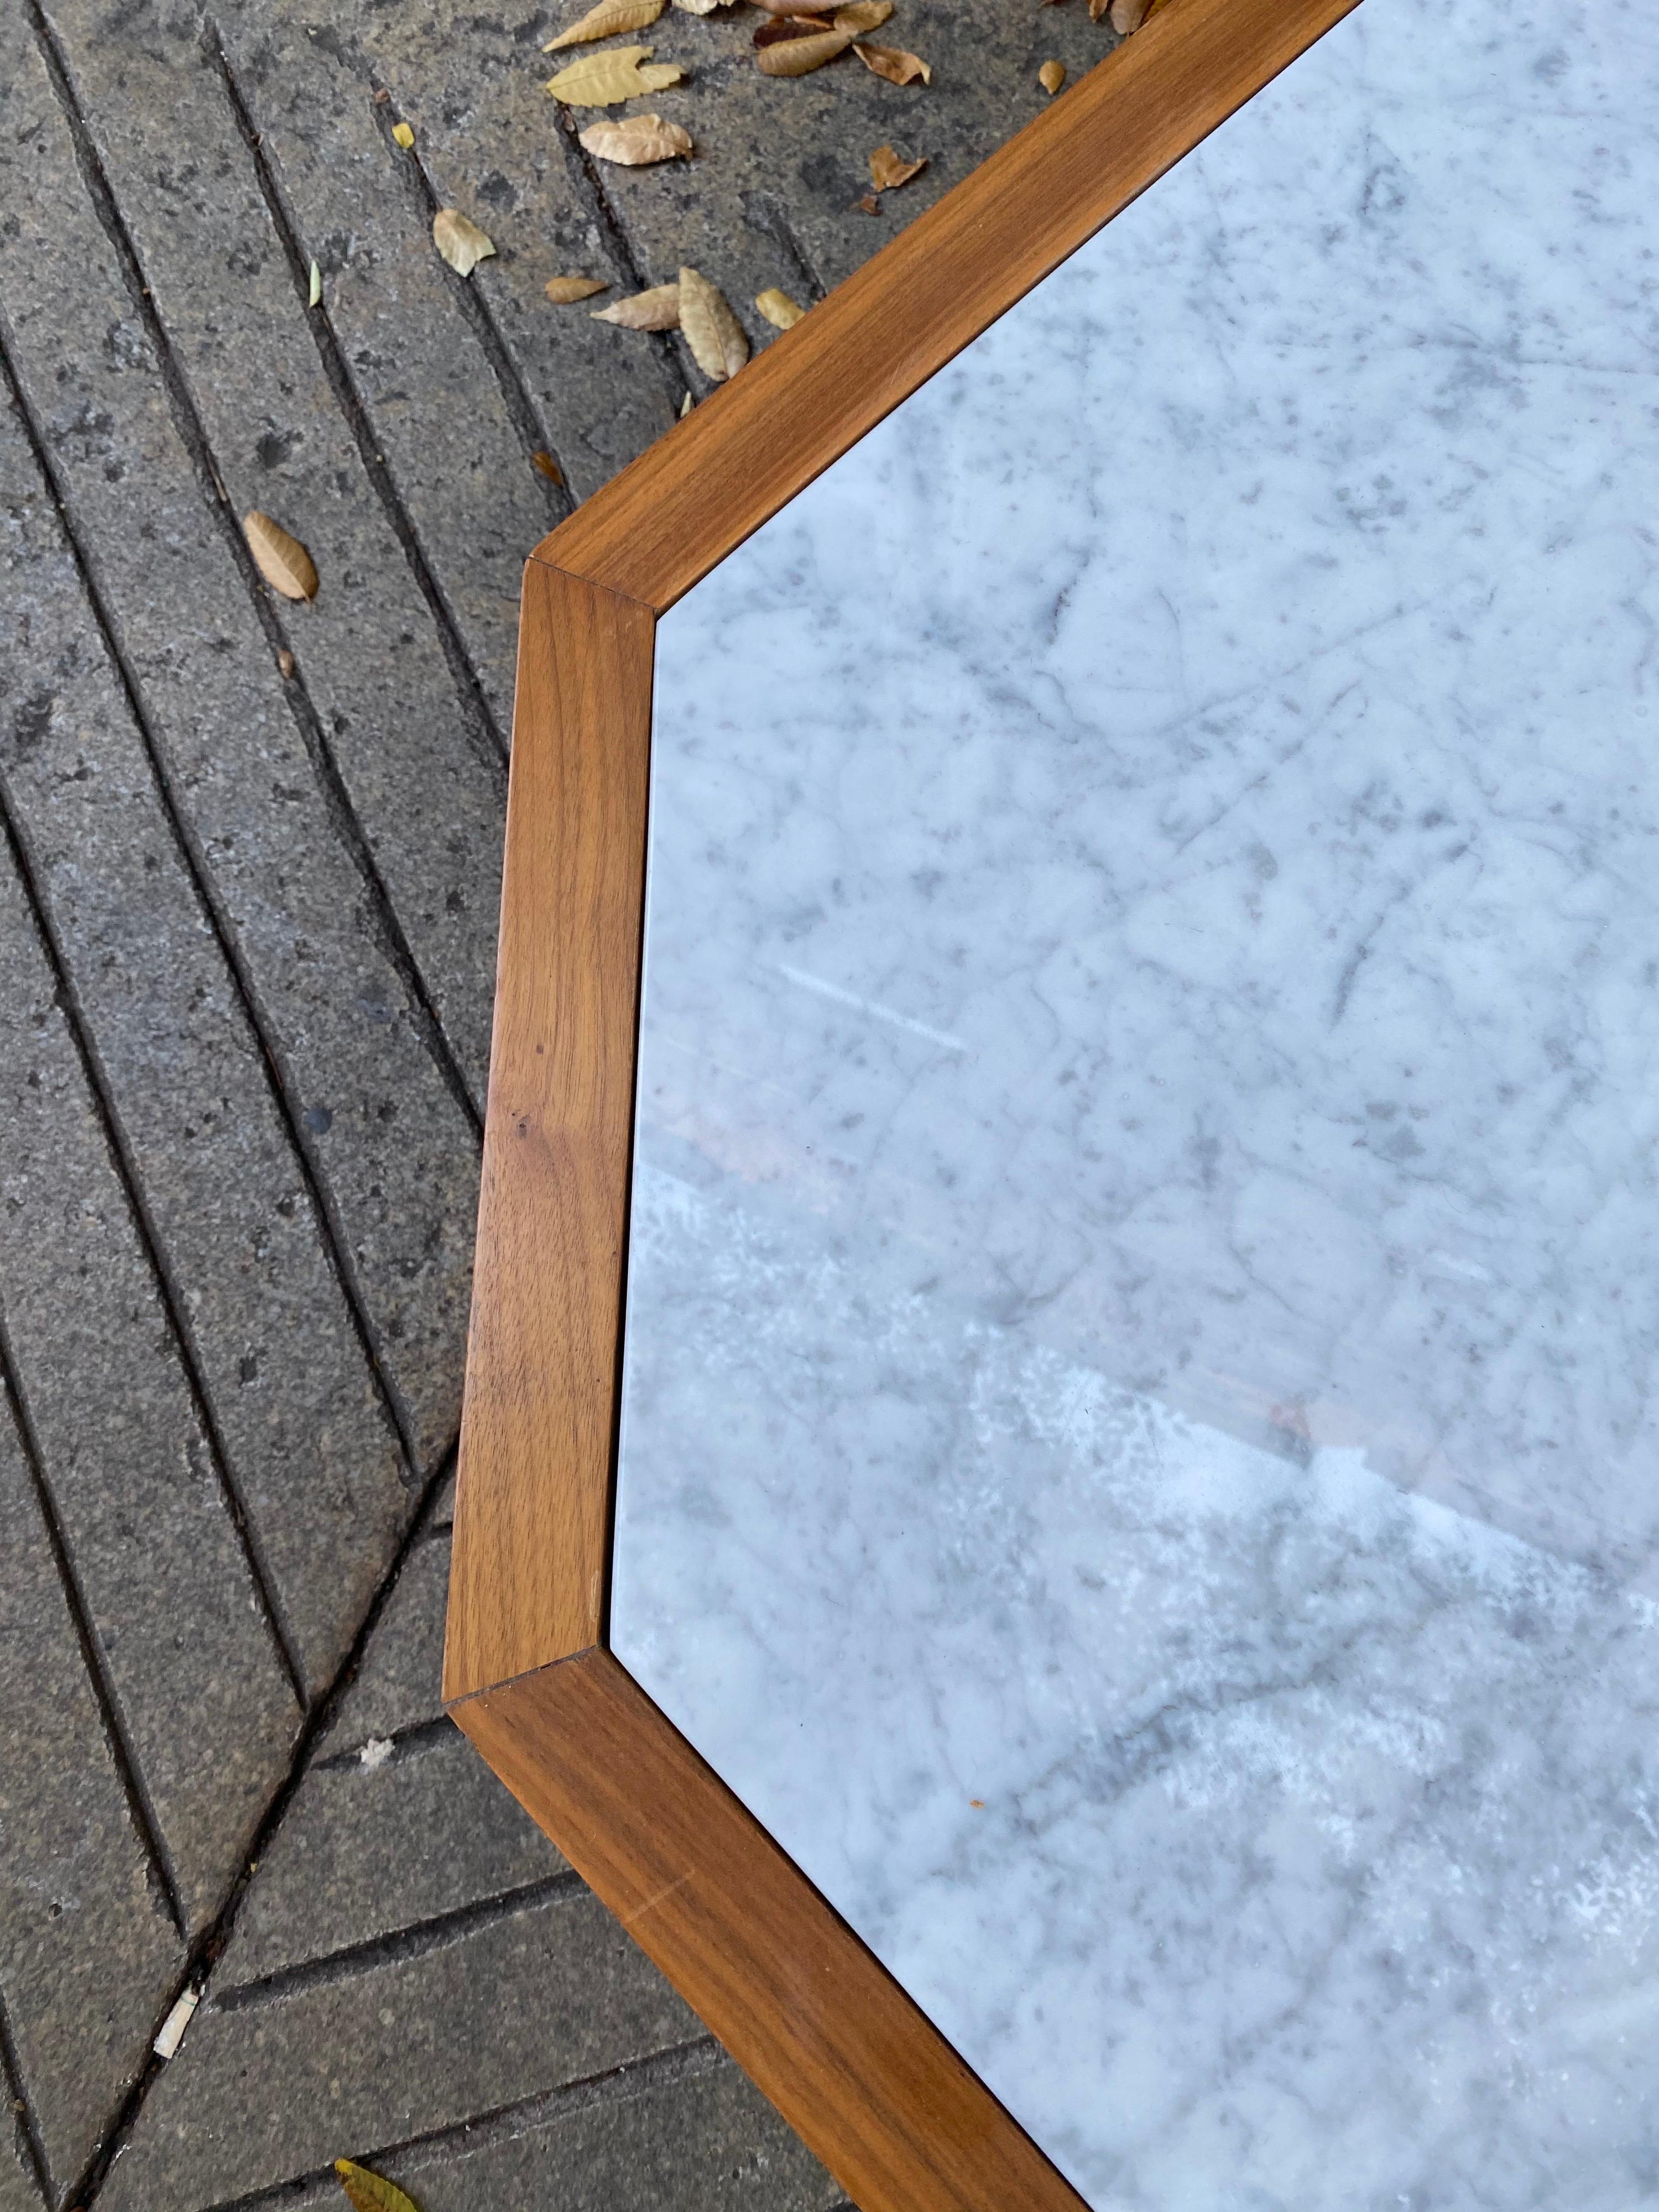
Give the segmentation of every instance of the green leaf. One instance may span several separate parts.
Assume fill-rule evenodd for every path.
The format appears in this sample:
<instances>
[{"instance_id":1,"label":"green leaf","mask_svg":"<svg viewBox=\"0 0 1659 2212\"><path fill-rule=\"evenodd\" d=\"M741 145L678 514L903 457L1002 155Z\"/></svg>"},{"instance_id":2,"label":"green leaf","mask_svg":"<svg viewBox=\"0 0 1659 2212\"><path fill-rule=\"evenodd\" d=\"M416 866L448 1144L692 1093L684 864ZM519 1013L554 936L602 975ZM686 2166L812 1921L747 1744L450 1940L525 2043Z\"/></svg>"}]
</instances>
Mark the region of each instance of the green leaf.
<instances>
[{"instance_id":1,"label":"green leaf","mask_svg":"<svg viewBox=\"0 0 1659 2212\"><path fill-rule=\"evenodd\" d=\"M356 2212L418 2212L418 2208L404 2191L383 2177L343 2157L335 2161L335 2170L345 2194Z\"/></svg>"}]
</instances>

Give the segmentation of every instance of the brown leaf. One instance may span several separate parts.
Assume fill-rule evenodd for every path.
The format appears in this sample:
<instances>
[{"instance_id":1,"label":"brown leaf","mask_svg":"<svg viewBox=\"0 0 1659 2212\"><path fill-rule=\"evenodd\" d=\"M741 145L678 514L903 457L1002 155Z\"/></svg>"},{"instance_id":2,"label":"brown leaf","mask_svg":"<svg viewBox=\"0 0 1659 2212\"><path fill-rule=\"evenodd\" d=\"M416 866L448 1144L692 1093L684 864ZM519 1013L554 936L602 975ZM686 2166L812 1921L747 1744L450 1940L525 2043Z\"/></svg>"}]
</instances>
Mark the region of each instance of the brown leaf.
<instances>
[{"instance_id":1,"label":"brown leaf","mask_svg":"<svg viewBox=\"0 0 1659 2212\"><path fill-rule=\"evenodd\" d=\"M542 51L546 52L643 28L654 22L662 12L667 0L601 0L579 20L544 46Z\"/></svg>"},{"instance_id":2,"label":"brown leaf","mask_svg":"<svg viewBox=\"0 0 1659 2212\"><path fill-rule=\"evenodd\" d=\"M561 470L551 454L544 450L537 450L531 455L532 465L550 482L556 485L562 485L564 480Z\"/></svg>"},{"instance_id":3,"label":"brown leaf","mask_svg":"<svg viewBox=\"0 0 1659 2212\"><path fill-rule=\"evenodd\" d=\"M405 2192L381 2176L344 2158L335 2160L335 2171L344 2192L356 2212L418 2212L418 2208Z\"/></svg>"},{"instance_id":4,"label":"brown leaf","mask_svg":"<svg viewBox=\"0 0 1659 2212\"><path fill-rule=\"evenodd\" d=\"M447 263L464 277L469 276L478 262L495 254L494 244L483 230L459 210L448 208L439 210L432 222L434 246Z\"/></svg>"},{"instance_id":5,"label":"brown leaf","mask_svg":"<svg viewBox=\"0 0 1659 2212\"><path fill-rule=\"evenodd\" d=\"M715 382L729 379L749 360L749 341L723 293L693 268L682 267L679 273L680 325L699 368Z\"/></svg>"},{"instance_id":6,"label":"brown leaf","mask_svg":"<svg viewBox=\"0 0 1659 2212\"><path fill-rule=\"evenodd\" d=\"M1140 27L1150 9L1150 0L1091 0L1091 15L1097 21L1102 13L1109 13L1111 27L1121 35L1128 35Z\"/></svg>"},{"instance_id":7,"label":"brown leaf","mask_svg":"<svg viewBox=\"0 0 1659 2212\"><path fill-rule=\"evenodd\" d=\"M819 18L805 15L772 15L754 31L752 43L759 49L793 39L823 36L828 28Z\"/></svg>"},{"instance_id":8,"label":"brown leaf","mask_svg":"<svg viewBox=\"0 0 1659 2212\"><path fill-rule=\"evenodd\" d=\"M821 15L828 12L837 4L837 0L755 0L755 3L765 12L775 15Z\"/></svg>"},{"instance_id":9,"label":"brown leaf","mask_svg":"<svg viewBox=\"0 0 1659 2212\"><path fill-rule=\"evenodd\" d=\"M404 151L413 148L415 142L415 132L408 123L401 121L392 126L392 135L395 143Z\"/></svg>"},{"instance_id":10,"label":"brown leaf","mask_svg":"<svg viewBox=\"0 0 1659 2212\"><path fill-rule=\"evenodd\" d=\"M678 284L671 283L656 287L614 302L605 310L591 311L591 319L605 320L629 329L645 331L665 331L678 328L681 320Z\"/></svg>"},{"instance_id":11,"label":"brown leaf","mask_svg":"<svg viewBox=\"0 0 1659 2212\"><path fill-rule=\"evenodd\" d=\"M761 72L776 77L793 77L809 73L845 52L853 42L851 33L832 30L820 31L810 36L789 36L779 43L764 45L757 56Z\"/></svg>"},{"instance_id":12,"label":"brown leaf","mask_svg":"<svg viewBox=\"0 0 1659 2212\"><path fill-rule=\"evenodd\" d=\"M244 517L245 535L256 564L267 583L281 595L294 601L310 601L319 590L318 571L307 548L261 511L254 510Z\"/></svg>"},{"instance_id":13,"label":"brown leaf","mask_svg":"<svg viewBox=\"0 0 1659 2212\"><path fill-rule=\"evenodd\" d=\"M548 281L544 288L545 296L555 305L571 304L609 289L607 282L583 276L570 275L556 276Z\"/></svg>"},{"instance_id":14,"label":"brown leaf","mask_svg":"<svg viewBox=\"0 0 1659 2212\"><path fill-rule=\"evenodd\" d=\"M297 672L297 665L295 655L290 649L284 647L278 650L277 663L280 673L285 681L293 679Z\"/></svg>"},{"instance_id":15,"label":"brown leaf","mask_svg":"<svg viewBox=\"0 0 1659 2212\"><path fill-rule=\"evenodd\" d=\"M566 104L579 106L605 106L666 88L680 81L684 73L677 64L649 63L652 46L638 46L608 49L584 56L563 69L545 83L548 94Z\"/></svg>"},{"instance_id":16,"label":"brown leaf","mask_svg":"<svg viewBox=\"0 0 1659 2212\"><path fill-rule=\"evenodd\" d=\"M1047 94L1053 97L1061 88L1066 80L1066 71L1064 64L1058 60L1051 59L1042 64L1038 73L1039 82Z\"/></svg>"},{"instance_id":17,"label":"brown leaf","mask_svg":"<svg viewBox=\"0 0 1659 2212\"><path fill-rule=\"evenodd\" d=\"M878 27L890 19L893 12L892 0L854 0L854 3L838 8L833 19L835 27L847 30L857 39Z\"/></svg>"},{"instance_id":18,"label":"brown leaf","mask_svg":"<svg viewBox=\"0 0 1659 2212\"><path fill-rule=\"evenodd\" d=\"M899 157L891 144L884 144L869 155L869 164L872 179L878 191L896 189L920 173L927 165L927 156L908 162Z\"/></svg>"},{"instance_id":19,"label":"brown leaf","mask_svg":"<svg viewBox=\"0 0 1659 2212\"><path fill-rule=\"evenodd\" d=\"M872 192L865 194L854 204L858 209L870 216L876 216L879 210L879 203L876 195Z\"/></svg>"},{"instance_id":20,"label":"brown leaf","mask_svg":"<svg viewBox=\"0 0 1659 2212\"><path fill-rule=\"evenodd\" d=\"M788 330L802 319L806 311L779 288L769 288L757 296L755 305L765 319L780 331Z\"/></svg>"},{"instance_id":21,"label":"brown leaf","mask_svg":"<svg viewBox=\"0 0 1659 2212\"><path fill-rule=\"evenodd\" d=\"M919 80L927 85L931 82L931 67L912 52L860 40L854 43L854 51L867 68L882 78L898 85L906 85Z\"/></svg>"},{"instance_id":22,"label":"brown leaf","mask_svg":"<svg viewBox=\"0 0 1659 2212\"><path fill-rule=\"evenodd\" d=\"M685 129L653 113L633 115L623 122L600 121L585 128L578 136L583 147L600 159L627 166L644 166L691 154L693 141Z\"/></svg>"}]
</instances>

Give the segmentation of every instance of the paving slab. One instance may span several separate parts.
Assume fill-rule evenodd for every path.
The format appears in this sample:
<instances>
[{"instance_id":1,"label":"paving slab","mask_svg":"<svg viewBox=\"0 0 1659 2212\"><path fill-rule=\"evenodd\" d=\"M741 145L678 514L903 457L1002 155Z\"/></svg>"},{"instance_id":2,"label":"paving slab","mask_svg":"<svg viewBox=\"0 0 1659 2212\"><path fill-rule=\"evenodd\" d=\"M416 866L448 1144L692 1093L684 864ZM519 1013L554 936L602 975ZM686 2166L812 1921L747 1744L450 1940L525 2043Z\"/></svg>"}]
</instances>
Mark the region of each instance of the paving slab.
<instances>
[{"instance_id":1,"label":"paving slab","mask_svg":"<svg viewBox=\"0 0 1659 2212\"><path fill-rule=\"evenodd\" d=\"M198 1928L216 1910L255 1823L286 1771L300 1711L257 1592L159 1294L9 853L0 846L0 997L9 1042L0 1068L0 1332L21 1409L142 1789L147 1795L185 1926Z\"/></svg>"},{"instance_id":2,"label":"paving slab","mask_svg":"<svg viewBox=\"0 0 1659 2212\"><path fill-rule=\"evenodd\" d=\"M836 2212L846 2203L837 2185L722 2051L711 2045L630 2069L622 2078L532 2104L380 2160L378 2167L413 2195L423 2212L502 2212L502 2207L532 2208L538 2212ZM295 2198L295 2209L328 2202L325 2185Z\"/></svg>"},{"instance_id":3,"label":"paving slab","mask_svg":"<svg viewBox=\"0 0 1659 2212\"><path fill-rule=\"evenodd\" d=\"M146 2102L129 2146L116 2160L98 2202L110 2212L189 2212L301 2178L320 2176L340 2154L372 2163L386 2149L702 2038L694 2018L603 1907L572 1879L564 1893L449 1934L440 1943L241 2004L209 1998Z\"/></svg>"},{"instance_id":4,"label":"paving slab","mask_svg":"<svg viewBox=\"0 0 1659 2212\"><path fill-rule=\"evenodd\" d=\"M9 2126L0 2130L0 2212L42 2212L44 2201L32 2168L21 2118L14 2113Z\"/></svg>"},{"instance_id":5,"label":"paving slab","mask_svg":"<svg viewBox=\"0 0 1659 2212\"><path fill-rule=\"evenodd\" d=\"M54 0L48 12L76 91L236 513L265 510L306 542L324 581L314 602L293 619L297 672L326 731L348 795L441 1025L480 1107L487 1070L505 793L505 753L467 668L423 591L407 524L385 471L366 459L327 369L337 364L327 296L310 308L306 270L279 234L216 51L192 14L129 14L112 36L102 0Z\"/></svg>"},{"instance_id":6,"label":"paving slab","mask_svg":"<svg viewBox=\"0 0 1659 2212\"><path fill-rule=\"evenodd\" d=\"M222 1987L237 1988L531 1887L568 1870L562 1858L448 1720L441 1720L429 1735L394 1747L381 1760L374 1748L309 1770L250 1887L217 1974Z\"/></svg>"},{"instance_id":7,"label":"paving slab","mask_svg":"<svg viewBox=\"0 0 1659 2212\"><path fill-rule=\"evenodd\" d=\"M354 1680L316 1750L320 1761L352 1754L370 1740L392 1741L435 1723L441 1715L441 1666L450 1556L450 1512L441 1495L434 1525L412 1546L362 1658Z\"/></svg>"},{"instance_id":8,"label":"paving slab","mask_svg":"<svg viewBox=\"0 0 1659 2212\"><path fill-rule=\"evenodd\" d=\"M551 429L520 407L510 368L503 383L477 299L434 250L432 198L419 167L392 142L392 111L372 104L377 80L356 27L307 0L240 0L219 17L228 63L270 161L295 237L323 271L330 313L375 438L502 731L510 726L520 570L530 549L568 509L568 495L535 471L530 455L553 444Z\"/></svg>"},{"instance_id":9,"label":"paving slab","mask_svg":"<svg viewBox=\"0 0 1659 2212\"><path fill-rule=\"evenodd\" d=\"M184 1952L154 1875L98 1706L10 1403L0 1395L0 1714L5 1714L5 1756L0 1762L0 1978L20 2088L28 2101L56 2191L69 2187L90 2158L108 2116L143 2066L149 2037L184 1964ZM0 2212L38 2197L9 2143L0 2149Z\"/></svg>"},{"instance_id":10,"label":"paving slab","mask_svg":"<svg viewBox=\"0 0 1659 2212\"><path fill-rule=\"evenodd\" d=\"M191 453L161 378L154 334L84 183L71 137L19 0L0 0L0 299L7 345L57 489L83 545L218 929L237 957L280 1076L292 1126L328 1206L335 1243L422 1468L435 1464L455 1435L477 1170L474 1125L436 1056L426 1016L386 936L385 919L361 862L355 825L276 657L291 635L248 564L233 514L214 495L210 454Z\"/></svg>"},{"instance_id":11,"label":"paving slab","mask_svg":"<svg viewBox=\"0 0 1659 2212\"><path fill-rule=\"evenodd\" d=\"M0 411L0 802L21 847L172 1278L172 1310L192 1346L228 1466L308 1694L331 1680L387 1568L415 1504L415 1490L230 968L191 883L131 710L17 414Z\"/></svg>"}]
</instances>

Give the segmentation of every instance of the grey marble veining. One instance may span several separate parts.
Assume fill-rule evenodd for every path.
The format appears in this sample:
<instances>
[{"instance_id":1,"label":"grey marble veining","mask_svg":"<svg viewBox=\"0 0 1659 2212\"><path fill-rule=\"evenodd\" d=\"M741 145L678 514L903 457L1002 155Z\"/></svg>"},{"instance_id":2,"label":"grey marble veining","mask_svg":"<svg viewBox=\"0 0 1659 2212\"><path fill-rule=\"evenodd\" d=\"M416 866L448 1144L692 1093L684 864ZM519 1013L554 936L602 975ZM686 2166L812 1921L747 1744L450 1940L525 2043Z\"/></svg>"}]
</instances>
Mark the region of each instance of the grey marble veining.
<instances>
[{"instance_id":1,"label":"grey marble veining","mask_svg":"<svg viewBox=\"0 0 1659 2212\"><path fill-rule=\"evenodd\" d=\"M1659 22L1643 7L1370 1L732 557L662 623L613 1637L618 1653L1091 2201L1108 2208L1553 2208L1614 2212L1659 2197L1659 1272L1653 1259L1659 1095Z\"/></svg>"}]
</instances>

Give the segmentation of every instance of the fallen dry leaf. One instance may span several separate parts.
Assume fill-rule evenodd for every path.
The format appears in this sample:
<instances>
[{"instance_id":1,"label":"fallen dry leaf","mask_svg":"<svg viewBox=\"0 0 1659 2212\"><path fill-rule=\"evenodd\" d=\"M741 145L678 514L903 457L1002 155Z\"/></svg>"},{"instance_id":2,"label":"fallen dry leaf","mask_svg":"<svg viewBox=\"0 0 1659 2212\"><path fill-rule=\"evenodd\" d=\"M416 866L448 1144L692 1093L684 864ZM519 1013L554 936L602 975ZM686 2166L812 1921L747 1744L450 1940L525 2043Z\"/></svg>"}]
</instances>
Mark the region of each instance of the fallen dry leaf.
<instances>
[{"instance_id":1,"label":"fallen dry leaf","mask_svg":"<svg viewBox=\"0 0 1659 2212\"><path fill-rule=\"evenodd\" d=\"M591 319L605 320L629 329L645 331L665 331L678 328L681 319L678 285L671 283L655 287L613 303L605 310L591 311Z\"/></svg>"},{"instance_id":2,"label":"fallen dry leaf","mask_svg":"<svg viewBox=\"0 0 1659 2212\"><path fill-rule=\"evenodd\" d=\"M277 659L279 672L284 680L292 680L296 674L297 667L295 657L290 649L284 647L278 650Z\"/></svg>"},{"instance_id":3,"label":"fallen dry leaf","mask_svg":"<svg viewBox=\"0 0 1659 2212\"><path fill-rule=\"evenodd\" d=\"M395 143L404 150L411 149L415 143L415 134L412 127L405 122L398 122L393 125L392 134Z\"/></svg>"},{"instance_id":4,"label":"fallen dry leaf","mask_svg":"<svg viewBox=\"0 0 1659 2212\"><path fill-rule=\"evenodd\" d=\"M654 22L662 12L667 0L600 0L584 16L544 45L542 51L546 52L643 28Z\"/></svg>"},{"instance_id":5,"label":"fallen dry leaf","mask_svg":"<svg viewBox=\"0 0 1659 2212\"><path fill-rule=\"evenodd\" d=\"M462 276L468 276L481 259L493 256L495 250L488 234L458 210L445 208L435 213L432 228L434 245L445 261Z\"/></svg>"},{"instance_id":6,"label":"fallen dry leaf","mask_svg":"<svg viewBox=\"0 0 1659 2212\"><path fill-rule=\"evenodd\" d=\"M901 158L890 144L884 144L869 155L869 165L872 179L878 191L897 188L920 173L927 165L927 156L908 162Z\"/></svg>"},{"instance_id":7,"label":"fallen dry leaf","mask_svg":"<svg viewBox=\"0 0 1659 2212\"><path fill-rule=\"evenodd\" d=\"M653 113L635 115L622 122L599 121L581 131L578 136L583 147L600 159L627 166L644 166L691 154L693 141L685 129Z\"/></svg>"},{"instance_id":8,"label":"fallen dry leaf","mask_svg":"<svg viewBox=\"0 0 1659 2212\"><path fill-rule=\"evenodd\" d=\"M680 419L683 419L690 414L695 403L692 393L689 390L684 392L680 408L678 411Z\"/></svg>"},{"instance_id":9,"label":"fallen dry leaf","mask_svg":"<svg viewBox=\"0 0 1659 2212\"><path fill-rule=\"evenodd\" d=\"M403 2191L380 2175L343 2158L335 2160L335 2171L344 2192L356 2212L419 2212L412 2199Z\"/></svg>"},{"instance_id":10,"label":"fallen dry leaf","mask_svg":"<svg viewBox=\"0 0 1659 2212\"><path fill-rule=\"evenodd\" d=\"M650 63L651 46L639 46L610 49L582 57L547 81L545 88L550 96L566 104L579 106L602 106L615 104L678 83L684 72L676 64Z\"/></svg>"},{"instance_id":11,"label":"fallen dry leaf","mask_svg":"<svg viewBox=\"0 0 1659 2212\"><path fill-rule=\"evenodd\" d=\"M899 85L906 85L919 80L925 84L931 83L931 67L912 52L859 40L854 42L854 51L868 69L885 80Z\"/></svg>"},{"instance_id":12,"label":"fallen dry leaf","mask_svg":"<svg viewBox=\"0 0 1659 2212\"><path fill-rule=\"evenodd\" d=\"M551 454L544 450L537 450L531 455L532 465L545 477L556 485L562 485L564 480L561 470Z\"/></svg>"},{"instance_id":13,"label":"fallen dry leaf","mask_svg":"<svg viewBox=\"0 0 1659 2212\"><path fill-rule=\"evenodd\" d=\"M699 16L705 16L712 13L717 6L723 4L723 0L672 0L672 5L686 13Z\"/></svg>"},{"instance_id":14,"label":"fallen dry leaf","mask_svg":"<svg viewBox=\"0 0 1659 2212\"><path fill-rule=\"evenodd\" d=\"M1127 35L1140 27L1149 11L1151 0L1100 0L1097 7L1095 0L1091 0L1091 15L1097 21L1102 13L1108 13L1112 28L1121 35Z\"/></svg>"},{"instance_id":15,"label":"fallen dry leaf","mask_svg":"<svg viewBox=\"0 0 1659 2212\"><path fill-rule=\"evenodd\" d=\"M1051 96L1058 93L1065 82L1066 72L1064 64L1052 58L1042 64L1038 73L1039 82L1045 92Z\"/></svg>"},{"instance_id":16,"label":"fallen dry leaf","mask_svg":"<svg viewBox=\"0 0 1659 2212\"><path fill-rule=\"evenodd\" d=\"M764 12L776 15L821 14L828 13L837 5L839 0L753 0Z\"/></svg>"},{"instance_id":17,"label":"fallen dry leaf","mask_svg":"<svg viewBox=\"0 0 1659 2212\"><path fill-rule=\"evenodd\" d=\"M693 268L681 267L678 282L680 325L699 368L715 382L727 380L750 359L749 341L723 293Z\"/></svg>"},{"instance_id":18,"label":"fallen dry leaf","mask_svg":"<svg viewBox=\"0 0 1659 2212\"><path fill-rule=\"evenodd\" d=\"M322 284L321 273L317 262L313 257L309 262L309 280L307 306L316 307L322 301Z\"/></svg>"},{"instance_id":19,"label":"fallen dry leaf","mask_svg":"<svg viewBox=\"0 0 1659 2212\"><path fill-rule=\"evenodd\" d=\"M293 601L310 601L319 588L318 573L307 549L264 513L255 509L244 517L244 531L251 552L262 576L274 590Z\"/></svg>"},{"instance_id":20,"label":"fallen dry leaf","mask_svg":"<svg viewBox=\"0 0 1659 2212\"><path fill-rule=\"evenodd\" d=\"M849 32L856 39L881 26L890 19L893 12L892 0L854 0L854 4L838 7L833 18L834 27Z\"/></svg>"},{"instance_id":21,"label":"fallen dry leaf","mask_svg":"<svg viewBox=\"0 0 1659 2212\"><path fill-rule=\"evenodd\" d=\"M763 45L757 56L761 72L775 77L794 77L807 74L837 57L854 42L850 33L830 29L804 36L791 36L777 43Z\"/></svg>"},{"instance_id":22,"label":"fallen dry leaf","mask_svg":"<svg viewBox=\"0 0 1659 2212\"><path fill-rule=\"evenodd\" d=\"M764 319L781 331L789 329L802 319L806 311L779 288L769 288L756 297L755 305Z\"/></svg>"},{"instance_id":23,"label":"fallen dry leaf","mask_svg":"<svg viewBox=\"0 0 1659 2212\"><path fill-rule=\"evenodd\" d=\"M608 289L608 282L584 276L570 275L556 276L548 281L544 287L545 296L555 305L572 304Z\"/></svg>"}]
</instances>

